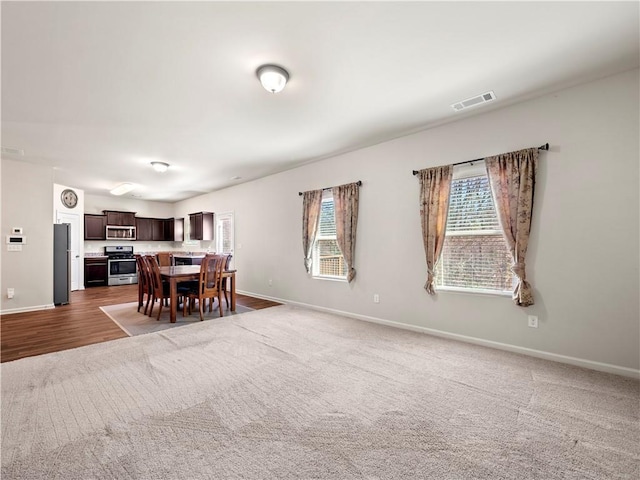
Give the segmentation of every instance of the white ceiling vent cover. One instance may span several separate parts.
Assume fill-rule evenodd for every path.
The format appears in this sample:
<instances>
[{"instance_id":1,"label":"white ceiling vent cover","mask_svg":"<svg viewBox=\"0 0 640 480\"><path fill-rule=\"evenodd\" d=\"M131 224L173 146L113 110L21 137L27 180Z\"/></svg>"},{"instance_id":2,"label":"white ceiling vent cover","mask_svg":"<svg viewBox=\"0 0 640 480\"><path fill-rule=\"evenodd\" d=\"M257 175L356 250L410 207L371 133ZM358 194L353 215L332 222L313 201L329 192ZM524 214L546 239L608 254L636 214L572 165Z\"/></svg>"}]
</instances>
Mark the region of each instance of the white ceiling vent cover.
<instances>
[{"instance_id":1,"label":"white ceiling vent cover","mask_svg":"<svg viewBox=\"0 0 640 480\"><path fill-rule=\"evenodd\" d=\"M456 112L492 101L496 99L496 97L493 91L489 91L489 92L475 96L453 104L451 106Z\"/></svg>"}]
</instances>

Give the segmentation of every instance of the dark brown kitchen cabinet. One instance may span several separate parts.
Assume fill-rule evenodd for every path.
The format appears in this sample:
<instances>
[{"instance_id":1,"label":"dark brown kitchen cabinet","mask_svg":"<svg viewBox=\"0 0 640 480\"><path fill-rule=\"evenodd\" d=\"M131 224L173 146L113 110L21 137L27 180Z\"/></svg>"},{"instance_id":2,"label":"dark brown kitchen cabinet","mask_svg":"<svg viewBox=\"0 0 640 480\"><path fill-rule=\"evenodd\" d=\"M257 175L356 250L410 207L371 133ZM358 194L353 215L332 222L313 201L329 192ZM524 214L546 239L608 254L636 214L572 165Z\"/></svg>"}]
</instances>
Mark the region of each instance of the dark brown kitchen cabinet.
<instances>
[{"instance_id":1,"label":"dark brown kitchen cabinet","mask_svg":"<svg viewBox=\"0 0 640 480\"><path fill-rule=\"evenodd\" d=\"M197 213L189 214L190 220L190 239L195 240L212 241L213 239L214 213L210 212L199 212Z\"/></svg>"},{"instance_id":2,"label":"dark brown kitchen cabinet","mask_svg":"<svg viewBox=\"0 0 640 480\"><path fill-rule=\"evenodd\" d=\"M139 241L149 241L153 240L153 218L136 217L136 231L137 237L135 238Z\"/></svg>"},{"instance_id":3,"label":"dark brown kitchen cabinet","mask_svg":"<svg viewBox=\"0 0 640 480\"><path fill-rule=\"evenodd\" d=\"M106 236L106 230L105 232L106 222L106 215L84 214L84 240L105 240Z\"/></svg>"},{"instance_id":4,"label":"dark brown kitchen cabinet","mask_svg":"<svg viewBox=\"0 0 640 480\"><path fill-rule=\"evenodd\" d=\"M165 233L165 227L167 220L163 219L153 219L152 224L152 240L157 241L164 241L169 239Z\"/></svg>"},{"instance_id":5,"label":"dark brown kitchen cabinet","mask_svg":"<svg viewBox=\"0 0 640 480\"><path fill-rule=\"evenodd\" d=\"M164 219L137 217L136 218L137 241L184 241L184 218L176 219L172 218Z\"/></svg>"},{"instance_id":6,"label":"dark brown kitchen cabinet","mask_svg":"<svg viewBox=\"0 0 640 480\"><path fill-rule=\"evenodd\" d=\"M107 225L114 226L136 226L136 221L135 212L128 212L116 211L104 210L103 212L107 218Z\"/></svg>"},{"instance_id":7,"label":"dark brown kitchen cabinet","mask_svg":"<svg viewBox=\"0 0 640 480\"><path fill-rule=\"evenodd\" d=\"M108 282L107 283L108 270L107 257L103 257L86 257L84 260L84 274L85 288L96 286L106 286Z\"/></svg>"}]
</instances>

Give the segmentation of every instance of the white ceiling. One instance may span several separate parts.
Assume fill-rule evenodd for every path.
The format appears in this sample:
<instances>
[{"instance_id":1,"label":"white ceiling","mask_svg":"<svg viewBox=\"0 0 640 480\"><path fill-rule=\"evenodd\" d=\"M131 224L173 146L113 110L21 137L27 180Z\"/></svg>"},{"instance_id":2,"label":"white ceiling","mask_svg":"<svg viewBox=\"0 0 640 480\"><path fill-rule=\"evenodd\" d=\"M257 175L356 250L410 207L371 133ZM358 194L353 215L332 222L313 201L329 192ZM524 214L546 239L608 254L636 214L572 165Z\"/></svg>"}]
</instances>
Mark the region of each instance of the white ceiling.
<instances>
[{"instance_id":1,"label":"white ceiling","mask_svg":"<svg viewBox=\"0 0 640 480\"><path fill-rule=\"evenodd\" d=\"M55 167L55 182L103 195L122 182L133 182L139 187L129 194L147 200L176 201L281 171L299 165L503 106L564 87L639 67L639 2L406 2L225 3L207 2L1 2L2 146L23 149L25 154L3 156ZM290 82L282 93L272 95L261 88L254 71L264 63L277 63L290 71ZM498 101L455 114L450 104L492 90ZM164 175L154 172L148 164L155 159L172 165Z\"/></svg>"}]
</instances>

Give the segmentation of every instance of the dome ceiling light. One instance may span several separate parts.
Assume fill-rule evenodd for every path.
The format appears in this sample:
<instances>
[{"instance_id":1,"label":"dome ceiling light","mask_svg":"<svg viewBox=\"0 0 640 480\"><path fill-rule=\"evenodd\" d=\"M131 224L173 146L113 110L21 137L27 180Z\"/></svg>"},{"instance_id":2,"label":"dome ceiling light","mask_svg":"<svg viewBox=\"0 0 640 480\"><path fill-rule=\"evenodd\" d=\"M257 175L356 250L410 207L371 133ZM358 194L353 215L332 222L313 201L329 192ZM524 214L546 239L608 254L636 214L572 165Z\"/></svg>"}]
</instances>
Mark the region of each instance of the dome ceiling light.
<instances>
[{"instance_id":1,"label":"dome ceiling light","mask_svg":"<svg viewBox=\"0 0 640 480\"><path fill-rule=\"evenodd\" d=\"M268 91L272 93L277 93L283 90L289 78L288 72L282 68L274 65L263 65L257 69L257 75L263 87Z\"/></svg>"}]
</instances>

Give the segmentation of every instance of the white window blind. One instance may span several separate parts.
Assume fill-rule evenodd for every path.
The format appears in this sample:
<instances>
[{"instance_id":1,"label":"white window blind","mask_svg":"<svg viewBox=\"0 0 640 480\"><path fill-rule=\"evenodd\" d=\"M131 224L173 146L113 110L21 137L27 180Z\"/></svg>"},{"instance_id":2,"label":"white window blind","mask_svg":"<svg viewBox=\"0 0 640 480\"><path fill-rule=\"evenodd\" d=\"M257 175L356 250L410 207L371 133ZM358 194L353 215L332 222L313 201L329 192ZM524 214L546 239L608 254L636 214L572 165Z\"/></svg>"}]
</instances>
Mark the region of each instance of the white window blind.
<instances>
[{"instance_id":1,"label":"white window blind","mask_svg":"<svg viewBox=\"0 0 640 480\"><path fill-rule=\"evenodd\" d=\"M336 240L336 232L334 206L333 198L329 190L322 200L318 231L313 251L313 269L312 273L314 277L322 277L342 279L347 277L346 265L342 254Z\"/></svg>"},{"instance_id":2,"label":"white window blind","mask_svg":"<svg viewBox=\"0 0 640 480\"><path fill-rule=\"evenodd\" d=\"M510 292L512 288L511 258L505 241L502 234L493 201L487 175L476 167L475 172L470 176L454 175L451 187L447 227L442 256L436 268L436 286L444 288L497 293Z\"/></svg>"}]
</instances>

